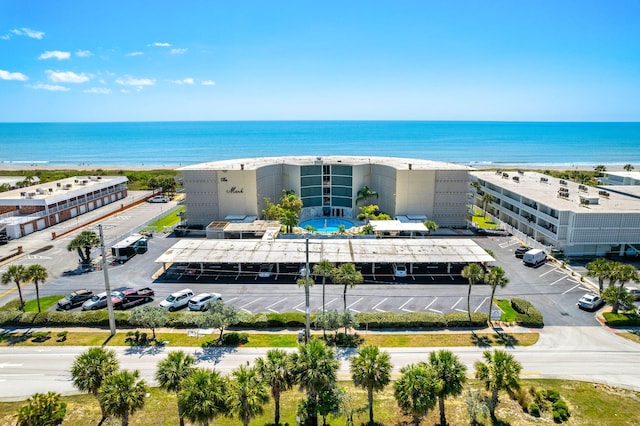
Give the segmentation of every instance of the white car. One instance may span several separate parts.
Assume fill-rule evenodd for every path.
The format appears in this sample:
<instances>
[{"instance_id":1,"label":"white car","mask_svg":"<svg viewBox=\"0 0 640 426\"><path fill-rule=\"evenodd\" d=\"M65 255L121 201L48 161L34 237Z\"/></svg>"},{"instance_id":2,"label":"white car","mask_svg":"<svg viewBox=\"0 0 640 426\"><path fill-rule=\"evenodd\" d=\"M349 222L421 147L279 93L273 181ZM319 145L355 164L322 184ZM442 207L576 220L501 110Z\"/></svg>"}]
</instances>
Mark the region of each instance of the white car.
<instances>
[{"instance_id":1,"label":"white car","mask_svg":"<svg viewBox=\"0 0 640 426\"><path fill-rule=\"evenodd\" d=\"M161 196L156 196L149 198L147 201L150 203L165 203L169 202L169 199L167 197Z\"/></svg>"},{"instance_id":2,"label":"white car","mask_svg":"<svg viewBox=\"0 0 640 426\"><path fill-rule=\"evenodd\" d=\"M393 272L395 277L406 277L407 275L407 269L405 264L399 264L395 263L391 266L393 267Z\"/></svg>"},{"instance_id":3,"label":"white car","mask_svg":"<svg viewBox=\"0 0 640 426\"><path fill-rule=\"evenodd\" d=\"M273 264L262 264L259 269L258 276L261 278L269 278L271 275L273 268Z\"/></svg>"},{"instance_id":4,"label":"white car","mask_svg":"<svg viewBox=\"0 0 640 426\"><path fill-rule=\"evenodd\" d=\"M596 310L603 306L606 302L598 295L594 293L589 293L582 296L577 303L578 307L587 310L592 310L590 311Z\"/></svg>"},{"instance_id":5,"label":"white car","mask_svg":"<svg viewBox=\"0 0 640 426\"><path fill-rule=\"evenodd\" d=\"M188 309L192 311L204 311L208 309L208 305L210 302L214 302L218 300L222 300L221 294L215 293L201 293L191 298L188 302Z\"/></svg>"},{"instance_id":6,"label":"white car","mask_svg":"<svg viewBox=\"0 0 640 426\"><path fill-rule=\"evenodd\" d=\"M172 293L166 299L161 302L159 306L170 311L174 311L183 308L188 305L189 300L194 296L193 291L189 289L185 289L180 291Z\"/></svg>"}]
</instances>

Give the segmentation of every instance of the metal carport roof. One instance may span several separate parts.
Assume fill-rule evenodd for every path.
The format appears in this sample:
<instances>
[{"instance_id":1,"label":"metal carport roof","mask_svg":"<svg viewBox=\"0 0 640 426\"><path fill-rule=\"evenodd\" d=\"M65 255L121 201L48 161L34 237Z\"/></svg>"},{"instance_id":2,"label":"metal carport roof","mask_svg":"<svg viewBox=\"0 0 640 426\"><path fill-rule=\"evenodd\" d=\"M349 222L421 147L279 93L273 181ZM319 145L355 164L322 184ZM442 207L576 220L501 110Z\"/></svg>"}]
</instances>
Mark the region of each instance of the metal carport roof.
<instances>
[{"instance_id":1,"label":"metal carport roof","mask_svg":"<svg viewBox=\"0 0 640 426\"><path fill-rule=\"evenodd\" d=\"M325 260L335 263L480 263L493 262L495 259L473 241L469 239L442 239L438 238L418 239L319 239L309 238L309 262L316 263ZM156 263L248 263L252 264L271 263L306 263L305 239L278 239L271 241L260 240L214 239L182 239L156 259Z\"/></svg>"}]
</instances>

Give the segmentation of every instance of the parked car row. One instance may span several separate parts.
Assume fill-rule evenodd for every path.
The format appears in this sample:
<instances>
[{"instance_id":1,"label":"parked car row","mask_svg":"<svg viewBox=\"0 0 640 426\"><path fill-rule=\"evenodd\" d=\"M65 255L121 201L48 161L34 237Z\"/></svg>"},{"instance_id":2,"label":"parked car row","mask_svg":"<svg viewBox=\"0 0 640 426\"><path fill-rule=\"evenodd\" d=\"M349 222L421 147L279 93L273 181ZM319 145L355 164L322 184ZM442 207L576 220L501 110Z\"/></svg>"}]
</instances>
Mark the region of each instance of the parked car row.
<instances>
[{"instance_id":1,"label":"parked car row","mask_svg":"<svg viewBox=\"0 0 640 426\"><path fill-rule=\"evenodd\" d=\"M160 303L160 307L172 311L178 310L187 307L192 311L204 311L208 309L209 303L214 302L218 300L222 300L222 296L218 293L201 293L194 296L192 289L184 289L177 292L172 293Z\"/></svg>"}]
</instances>

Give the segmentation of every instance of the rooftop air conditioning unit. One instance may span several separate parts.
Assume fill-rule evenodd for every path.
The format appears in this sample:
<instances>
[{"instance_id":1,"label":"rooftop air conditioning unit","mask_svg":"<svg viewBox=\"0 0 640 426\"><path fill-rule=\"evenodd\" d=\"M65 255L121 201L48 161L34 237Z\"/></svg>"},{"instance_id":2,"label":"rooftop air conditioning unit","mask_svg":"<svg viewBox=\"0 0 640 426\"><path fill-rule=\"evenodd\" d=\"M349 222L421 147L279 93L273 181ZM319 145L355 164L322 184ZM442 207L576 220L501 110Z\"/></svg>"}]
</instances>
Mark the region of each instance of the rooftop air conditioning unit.
<instances>
[{"instance_id":1,"label":"rooftop air conditioning unit","mask_svg":"<svg viewBox=\"0 0 640 426\"><path fill-rule=\"evenodd\" d=\"M59 188L63 185L59 182L55 184L57 185L56 186Z\"/></svg>"},{"instance_id":2,"label":"rooftop air conditioning unit","mask_svg":"<svg viewBox=\"0 0 640 426\"><path fill-rule=\"evenodd\" d=\"M79 183L79 181L80 180L76 179L75 178L74 183Z\"/></svg>"},{"instance_id":3,"label":"rooftop air conditioning unit","mask_svg":"<svg viewBox=\"0 0 640 426\"><path fill-rule=\"evenodd\" d=\"M48 192L51 193L53 193L53 188L48 188Z\"/></svg>"},{"instance_id":4,"label":"rooftop air conditioning unit","mask_svg":"<svg viewBox=\"0 0 640 426\"><path fill-rule=\"evenodd\" d=\"M20 192L20 196L22 197L26 197L27 195L27 193L25 192Z\"/></svg>"},{"instance_id":5,"label":"rooftop air conditioning unit","mask_svg":"<svg viewBox=\"0 0 640 426\"><path fill-rule=\"evenodd\" d=\"M36 191L39 194L45 194L45 190L42 188L37 188Z\"/></svg>"},{"instance_id":6,"label":"rooftop air conditioning unit","mask_svg":"<svg viewBox=\"0 0 640 426\"><path fill-rule=\"evenodd\" d=\"M85 179L81 181L81 185L86 185L88 182L89 181Z\"/></svg>"}]
</instances>

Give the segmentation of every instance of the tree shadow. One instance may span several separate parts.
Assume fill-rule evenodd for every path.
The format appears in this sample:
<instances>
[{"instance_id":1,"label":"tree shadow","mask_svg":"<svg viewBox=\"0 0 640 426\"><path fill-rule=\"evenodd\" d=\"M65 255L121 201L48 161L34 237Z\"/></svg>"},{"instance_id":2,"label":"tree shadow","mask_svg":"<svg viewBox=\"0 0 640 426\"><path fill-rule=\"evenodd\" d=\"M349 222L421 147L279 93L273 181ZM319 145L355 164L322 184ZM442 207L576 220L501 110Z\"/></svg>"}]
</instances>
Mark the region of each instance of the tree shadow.
<instances>
[{"instance_id":1,"label":"tree shadow","mask_svg":"<svg viewBox=\"0 0 640 426\"><path fill-rule=\"evenodd\" d=\"M25 332L19 333L14 332L16 331L6 331L0 334L0 342L6 343L11 346L19 344L25 342L33 337L31 330Z\"/></svg>"},{"instance_id":2,"label":"tree shadow","mask_svg":"<svg viewBox=\"0 0 640 426\"><path fill-rule=\"evenodd\" d=\"M139 355L140 358L146 355L156 355L160 353L165 351L165 346L157 344L156 345L136 346L132 346L128 347L124 350L125 355Z\"/></svg>"},{"instance_id":3,"label":"tree shadow","mask_svg":"<svg viewBox=\"0 0 640 426\"><path fill-rule=\"evenodd\" d=\"M496 343L497 343L506 347L510 347L511 348L515 346L519 341L516 337L510 334L506 333L498 333L498 335L495 339Z\"/></svg>"},{"instance_id":4,"label":"tree shadow","mask_svg":"<svg viewBox=\"0 0 640 426\"><path fill-rule=\"evenodd\" d=\"M492 419L491 421L491 425L494 426L509 426L512 424L508 422L500 419Z\"/></svg>"},{"instance_id":5,"label":"tree shadow","mask_svg":"<svg viewBox=\"0 0 640 426\"><path fill-rule=\"evenodd\" d=\"M228 354L237 352L237 348L233 347L212 347L204 348L194 350L194 355L197 363L203 362L207 362L215 364L218 364L224 356Z\"/></svg>"},{"instance_id":6,"label":"tree shadow","mask_svg":"<svg viewBox=\"0 0 640 426\"><path fill-rule=\"evenodd\" d=\"M471 341L471 342L474 346L483 347L490 347L492 342L490 337L486 335L482 335L478 334L472 332Z\"/></svg>"}]
</instances>

